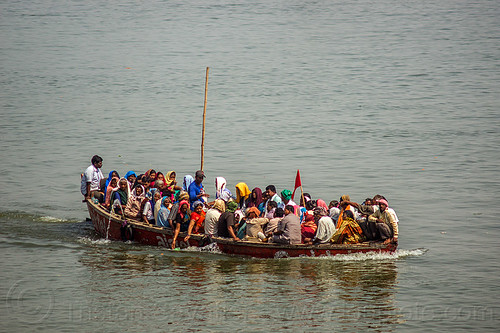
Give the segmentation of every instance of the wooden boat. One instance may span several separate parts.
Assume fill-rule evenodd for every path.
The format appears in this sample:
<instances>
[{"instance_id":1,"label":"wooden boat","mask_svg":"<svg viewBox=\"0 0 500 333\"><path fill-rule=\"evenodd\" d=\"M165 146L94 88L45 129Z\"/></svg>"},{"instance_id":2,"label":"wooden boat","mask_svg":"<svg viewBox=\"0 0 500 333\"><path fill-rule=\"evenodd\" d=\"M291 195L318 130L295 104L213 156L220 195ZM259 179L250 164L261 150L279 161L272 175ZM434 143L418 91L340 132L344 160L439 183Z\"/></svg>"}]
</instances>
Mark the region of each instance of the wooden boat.
<instances>
[{"instance_id":1,"label":"wooden boat","mask_svg":"<svg viewBox=\"0 0 500 333\"><path fill-rule=\"evenodd\" d=\"M269 243L263 243L258 240L236 241L230 239L215 237L209 238L202 235L193 234L187 242L183 241L187 233L180 233L175 246L183 249L191 246L202 247L214 242L222 253L263 258L307 257L330 256L341 254L376 252L395 252L397 244L384 244L380 242L366 242L348 245L338 244L304 245L306 244L292 245ZM107 211L99 204L87 199L87 205L91 220L97 233L107 239L128 241L129 240L145 244L170 248L173 240L173 233L171 229L154 226L132 219L125 219L121 216Z\"/></svg>"}]
</instances>

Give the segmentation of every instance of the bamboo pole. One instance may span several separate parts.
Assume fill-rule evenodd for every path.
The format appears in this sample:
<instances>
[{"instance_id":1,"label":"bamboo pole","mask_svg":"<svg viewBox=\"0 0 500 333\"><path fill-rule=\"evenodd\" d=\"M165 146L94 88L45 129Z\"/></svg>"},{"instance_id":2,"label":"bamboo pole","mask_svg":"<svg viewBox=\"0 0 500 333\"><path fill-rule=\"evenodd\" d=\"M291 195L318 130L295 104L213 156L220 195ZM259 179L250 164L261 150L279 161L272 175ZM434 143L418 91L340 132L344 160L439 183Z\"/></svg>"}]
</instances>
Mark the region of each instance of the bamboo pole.
<instances>
[{"instance_id":1,"label":"bamboo pole","mask_svg":"<svg viewBox=\"0 0 500 333\"><path fill-rule=\"evenodd\" d=\"M205 129L206 114L207 98L208 81L209 71L209 67L206 68L206 73L205 92L204 102L203 119L202 135L201 146L201 165L200 170L203 170L204 162L204 149Z\"/></svg>"},{"instance_id":2,"label":"bamboo pole","mask_svg":"<svg viewBox=\"0 0 500 333\"><path fill-rule=\"evenodd\" d=\"M301 191L301 195L302 201L304 205L305 208L304 192L303 191L302 184L300 187Z\"/></svg>"}]
</instances>

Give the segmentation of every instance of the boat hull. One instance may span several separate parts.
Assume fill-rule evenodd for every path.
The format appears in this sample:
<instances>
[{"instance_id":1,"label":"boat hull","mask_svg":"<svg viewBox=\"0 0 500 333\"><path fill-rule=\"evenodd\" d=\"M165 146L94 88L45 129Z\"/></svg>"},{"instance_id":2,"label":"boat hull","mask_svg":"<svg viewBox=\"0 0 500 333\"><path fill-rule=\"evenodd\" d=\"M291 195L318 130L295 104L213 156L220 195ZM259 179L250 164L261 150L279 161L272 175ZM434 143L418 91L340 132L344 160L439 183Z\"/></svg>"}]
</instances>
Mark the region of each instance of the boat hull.
<instances>
[{"instance_id":1,"label":"boat hull","mask_svg":"<svg viewBox=\"0 0 500 333\"><path fill-rule=\"evenodd\" d=\"M236 242L230 239L212 237L209 242L215 242L220 251L227 254L263 258L308 257L333 256L339 254L365 253L372 252L383 252L390 253L396 250L397 244L384 244L380 242L368 242L353 244L292 245L269 243L263 243L259 241L240 241ZM88 199L87 204L90 217L97 233L102 237L113 240L134 241L144 244L172 248L173 234L171 229L154 226L130 219L124 219L120 216L109 212ZM185 233L180 233L174 247L185 248L192 246L202 246L207 245L207 239L202 235L192 235L188 241L184 241Z\"/></svg>"}]
</instances>

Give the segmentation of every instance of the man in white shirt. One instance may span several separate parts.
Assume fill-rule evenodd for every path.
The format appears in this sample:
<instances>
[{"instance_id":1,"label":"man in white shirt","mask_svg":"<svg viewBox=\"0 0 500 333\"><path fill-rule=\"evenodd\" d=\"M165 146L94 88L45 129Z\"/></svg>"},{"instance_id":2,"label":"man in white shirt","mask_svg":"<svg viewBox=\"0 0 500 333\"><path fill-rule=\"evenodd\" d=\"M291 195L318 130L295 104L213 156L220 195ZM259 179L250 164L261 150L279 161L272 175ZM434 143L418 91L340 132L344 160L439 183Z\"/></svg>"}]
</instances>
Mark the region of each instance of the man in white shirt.
<instances>
[{"instance_id":1,"label":"man in white shirt","mask_svg":"<svg viewBox=\"0 0 500 333\"><path fill-rule=\"evenodd\" d=\"M81 192L84 197L84 201L96 197L99 201L103 203L104 193L100 191L100 185L103 175L100 169L102 167L102 163L103 159L98 155L94 155L91 160L91 164L85 171L82 175L81 182Z\"/></svg>"}]
</instances>

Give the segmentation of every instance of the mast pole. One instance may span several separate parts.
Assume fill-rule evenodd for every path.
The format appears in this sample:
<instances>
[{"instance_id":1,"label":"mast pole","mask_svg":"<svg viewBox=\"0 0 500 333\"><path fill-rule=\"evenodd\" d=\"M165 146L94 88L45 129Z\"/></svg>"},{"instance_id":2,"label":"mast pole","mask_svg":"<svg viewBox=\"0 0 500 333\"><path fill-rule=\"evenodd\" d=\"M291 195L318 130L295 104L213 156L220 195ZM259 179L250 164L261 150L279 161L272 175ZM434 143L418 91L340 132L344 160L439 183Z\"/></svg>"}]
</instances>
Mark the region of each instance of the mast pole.
<instances>
[{"instance_id":1,"label":"mast pole","mask_svg":"<svg viewBox=\"0 0 500 333\"><path fill-rule=\"evenodd\" d=\"M203 119L202 135L201 146L201 165L200 170L203 170L204 162L204 149L205 129L206 115L207 97L208 81L209 71L209 67L206 68L206 73L205 92L204 100Z\"/></svg>"}]
</instances>

